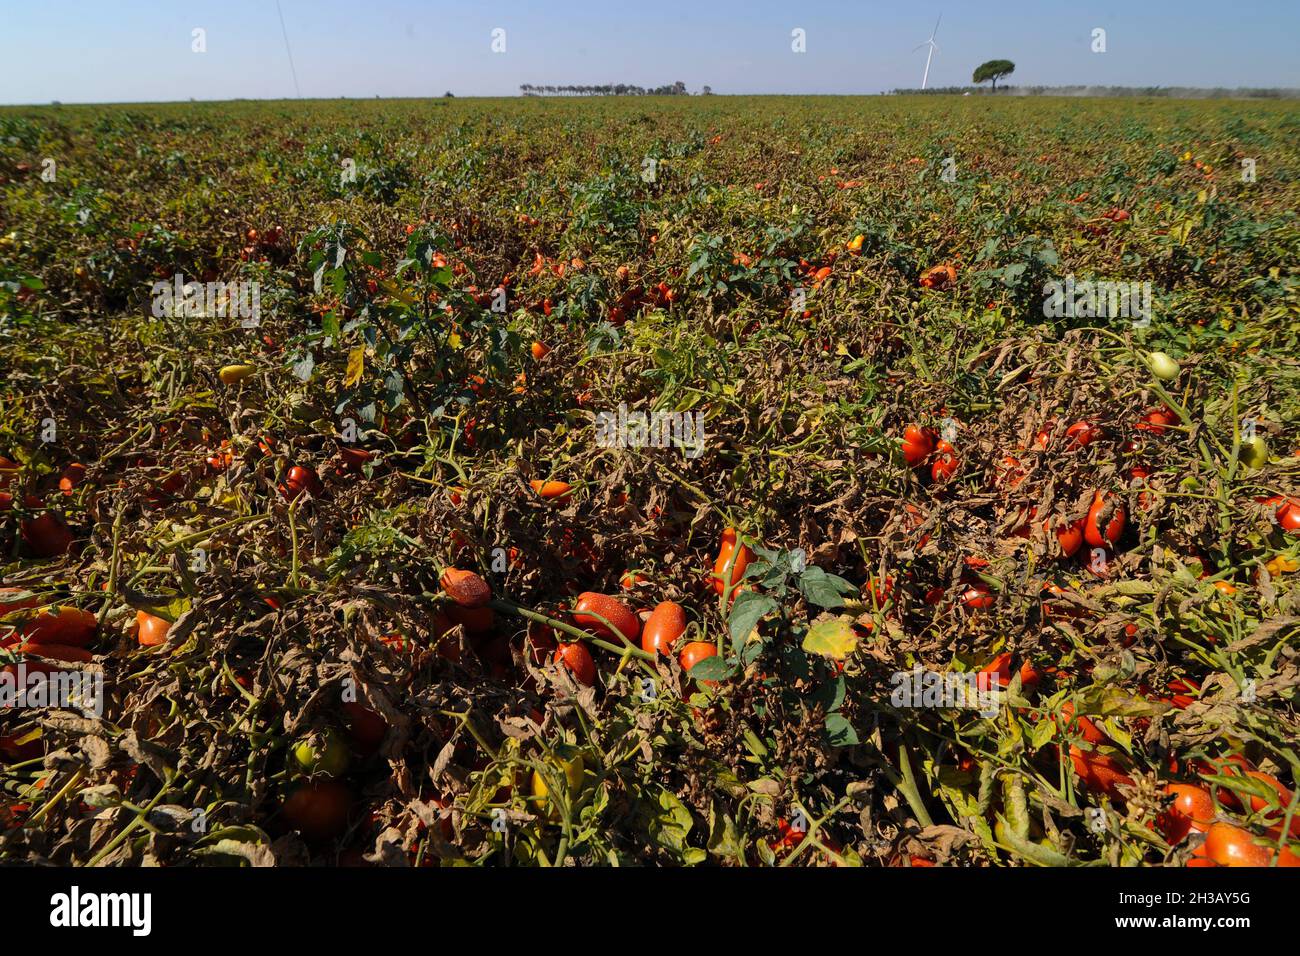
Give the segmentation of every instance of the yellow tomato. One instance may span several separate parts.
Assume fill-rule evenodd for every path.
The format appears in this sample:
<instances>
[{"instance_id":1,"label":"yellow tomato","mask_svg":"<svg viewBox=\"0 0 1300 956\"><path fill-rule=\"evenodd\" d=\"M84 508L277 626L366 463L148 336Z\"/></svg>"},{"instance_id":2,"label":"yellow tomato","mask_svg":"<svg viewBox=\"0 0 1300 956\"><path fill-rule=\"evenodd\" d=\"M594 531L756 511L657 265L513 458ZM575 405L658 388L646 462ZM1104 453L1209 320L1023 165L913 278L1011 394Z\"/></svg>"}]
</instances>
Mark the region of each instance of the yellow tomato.
<instances>
[{"instance_id":1,"label":"yellow tomato","mask_svg":"<svg viewBox=\"0 0 1300 956\"><path fill-rule=\"evenodd\" d=\"M220 379L223 384L232 385L246 380L254 375L256 370L253 366L247 365L229 365L221 368L218 374Z\"/></svg>"}]
</instances>

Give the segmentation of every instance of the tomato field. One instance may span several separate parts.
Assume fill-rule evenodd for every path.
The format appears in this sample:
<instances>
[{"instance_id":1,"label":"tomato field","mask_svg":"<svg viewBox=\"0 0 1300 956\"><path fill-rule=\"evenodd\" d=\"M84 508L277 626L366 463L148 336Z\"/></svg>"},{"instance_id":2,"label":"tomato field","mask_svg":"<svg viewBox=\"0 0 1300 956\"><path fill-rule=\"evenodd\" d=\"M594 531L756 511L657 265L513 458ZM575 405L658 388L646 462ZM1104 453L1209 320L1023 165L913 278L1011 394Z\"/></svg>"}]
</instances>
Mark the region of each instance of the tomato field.
<instances>
[{"instance_id":1,"label":"tomato field","mask_svg":"<svg viewBox=\"0 0 1300 956\"><path fill-rule=\"evenodd\" d=\"M1288 102L924 97L363 100L0 108L0 665L10 680L77 678L75 700L10 699L0 709L0 861L105 866L1294 866L1300 863L1300 278L1300 117Z\"/></svg>"}]
</instances>

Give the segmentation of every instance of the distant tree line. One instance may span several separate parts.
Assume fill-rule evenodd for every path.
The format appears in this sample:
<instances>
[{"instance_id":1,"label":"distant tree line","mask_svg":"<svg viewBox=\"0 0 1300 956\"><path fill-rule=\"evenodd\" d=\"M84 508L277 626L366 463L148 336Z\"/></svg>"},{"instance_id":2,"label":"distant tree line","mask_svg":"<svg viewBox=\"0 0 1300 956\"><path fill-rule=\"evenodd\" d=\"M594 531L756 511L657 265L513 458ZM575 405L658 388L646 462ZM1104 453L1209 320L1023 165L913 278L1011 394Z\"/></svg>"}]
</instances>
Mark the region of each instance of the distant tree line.
<instances>
[{"instance_id":1,"label":"distant tree line","mask_svg":"<svg viewBox=\"0 0 1300 956\"><path fill-rule=\"evenodd\" d=\"M894 95L995 95L1000 97L1031 96L1136 97L1155 97L1205 99L1300 99L1300 89L1290 88L1213 88L1167 87L1081 86L1005 86L992 90L986 87L966 86L919 89L895 89L890 92Z\"/></svg>"},{"instance_id":2,"label":"distant tree line","mask_svg":"<svg viewBox=\"0 0 1300 956\"><path fill-rule=\"evenodd\" d=\"M650 89L630 84L581 85L537 85L525 83L520 85L520 93L525 96L597 96L620 95L687 95L685 83L678 81L672 84ZM708 87L704 87L705 93L711 92Z\"/></svg>"}]
</instances>

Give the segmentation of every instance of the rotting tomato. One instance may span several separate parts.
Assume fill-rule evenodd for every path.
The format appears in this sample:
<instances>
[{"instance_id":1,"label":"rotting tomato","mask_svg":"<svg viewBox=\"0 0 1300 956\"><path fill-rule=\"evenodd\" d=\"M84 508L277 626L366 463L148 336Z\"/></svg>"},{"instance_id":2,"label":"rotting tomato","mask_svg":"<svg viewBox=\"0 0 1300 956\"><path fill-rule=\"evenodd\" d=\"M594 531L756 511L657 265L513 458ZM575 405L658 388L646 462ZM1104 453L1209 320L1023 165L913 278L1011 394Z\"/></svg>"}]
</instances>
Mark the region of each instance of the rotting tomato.
<instances>
[{"instance_id":1,"label":"rotting tomato","mask_svg":"<svg viewBox=\"0 0 1300 956\"><path fill-rule=\"evenodd\" d=\"M442 573L440 580L441 587L456 604L465 608L481 608L490 601L492 595L490 587L480 575L472 571L449 568Z\"/></svg>"}]
</instances>

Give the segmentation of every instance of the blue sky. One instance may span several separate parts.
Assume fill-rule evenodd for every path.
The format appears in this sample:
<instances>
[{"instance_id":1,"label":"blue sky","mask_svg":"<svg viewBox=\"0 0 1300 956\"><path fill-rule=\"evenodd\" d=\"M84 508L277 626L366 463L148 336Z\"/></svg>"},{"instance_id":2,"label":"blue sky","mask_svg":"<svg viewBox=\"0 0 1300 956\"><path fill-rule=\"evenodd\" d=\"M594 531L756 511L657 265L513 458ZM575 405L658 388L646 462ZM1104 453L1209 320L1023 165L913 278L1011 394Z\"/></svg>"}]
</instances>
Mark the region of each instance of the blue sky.
<instances>
[{"instance_id":1,"label":"blue sky","mask_svg":"<svg viewBox=\"0 0 1300 956\"><path fill-rule=\"evenodd\" d=\"M412 0L280 0L303 97L353 96L514 95L522 82L561 84L626 82L650 87L682 80L693 93L708 83L716 93L870 93L919 85L926 53L912 49L928 37L937 15L943 14L930 86L968 83L972 69L986 59L1009 58L1018 65L1012 82L1031 84L1254 86L1300 87L1300 0L1105 0L901 0L893 3L748 0L532 0L528 2L416 2ZM0 103L97 102L293 97L295 89L274 0L33 0L0 0ZM1107 30L1107 53L1090 52L1093 28ZM791 29L806 30L807 53L791 53ZM191 52L191 30L206 29L207 53ZM506 52L491 52L491 30L505 29Z\"/></svg>"}]
</instances>

